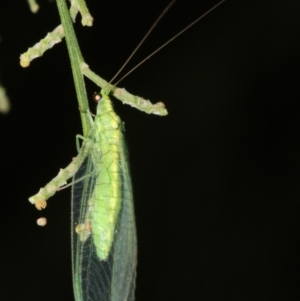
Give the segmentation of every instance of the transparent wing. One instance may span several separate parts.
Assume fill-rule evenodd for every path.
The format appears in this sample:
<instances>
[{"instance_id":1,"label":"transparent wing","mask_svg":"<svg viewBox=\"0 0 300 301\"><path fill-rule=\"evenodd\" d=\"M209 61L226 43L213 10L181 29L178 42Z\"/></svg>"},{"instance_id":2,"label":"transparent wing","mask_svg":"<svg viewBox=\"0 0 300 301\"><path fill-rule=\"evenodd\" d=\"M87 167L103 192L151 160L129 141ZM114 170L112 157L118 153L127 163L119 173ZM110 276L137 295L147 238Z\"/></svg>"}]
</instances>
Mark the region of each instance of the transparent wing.
<instances>
[{"instance_id":1,"label":"transparent wing","mask_svg":"<svg viewBox=\"0 0 300 301\"><path fill-rule=\"evenodd\" d=\"M71 223L72 241L72 252L73 282L75 298L76 301L133 301L134 297L137 255L135 222L134 213L131 180L125 147L121 141L120 160L120 174L122 181L122 201L121 208L115 230L114 241L109 256L105 261L98 258L91 234L85 241L81 241L78 235L75 231L76 226L83 223L87 213L93 209L88 202L92 194L96 182L96 178L98 173L92 161L92 155L89 155L74 178L75 183L72 189L72 219ZM89 175L84 180L76 183L76 179L81 179L85 174Z\"/></svg>"},{"instance_id":2,"label":"transparent wing","mask_svg":"<svg viewBox=\"0 0 300 301\"><path fill-rule=\"evenodd\" d=\"M114 244L113 256L114 256L112 286L112 301L133 301L134 297L136 272L137 256L137 245L134 210L133 203L133 195L130 175L129 170L128 158L126 148L123 141L121 160L120 164L122 172L122 185L123 199L119 222L117 229L118 233Z\"/></svg>"}]
</instances>

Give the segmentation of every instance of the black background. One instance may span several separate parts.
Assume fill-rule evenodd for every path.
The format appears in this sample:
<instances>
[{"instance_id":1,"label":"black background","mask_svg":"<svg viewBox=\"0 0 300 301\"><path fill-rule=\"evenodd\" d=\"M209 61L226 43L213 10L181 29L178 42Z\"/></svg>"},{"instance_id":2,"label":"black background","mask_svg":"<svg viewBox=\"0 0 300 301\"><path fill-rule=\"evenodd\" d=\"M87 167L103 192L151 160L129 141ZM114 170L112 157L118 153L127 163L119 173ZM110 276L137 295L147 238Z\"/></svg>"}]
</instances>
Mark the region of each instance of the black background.
<instances>
[{"instance_id":1,"label":"black background","mask_svg":"<svg viewBox=\"0 0 300 301\"><path fill-rule=\"evenodd\" d=\"M300 1L259 0L237 1L229 0L133 73L120 84L129 91L155 102L163 100L169 111L168 117L151 116L115 101L115 109L126 124L126 136L130 154L139 244L138 271L136 301L199 300L300 300L299 280L300 149L299 128L300 105L299 101L300 63ZM65 42L57 45L25 69L19 67L19 56L60 23L55 3L40 1L41 9L37 15L30 14L26 1L0 0L0 80L6 88L13 107L9 115L0 115L0 192L0 221L1 237L0 300L61 301L73 300L71 276L70 235L70 189L63 190L52 198L44 212L37 212L27 199L65 167L76 154L75 135L81 133L81 129L74 87ZM167 4L169 0L151 1L91 0L87 3L94 18L93 28L82 28L78 18L75 27L85 60L93 70L107 80L113 76ZM154 31L130 64L134 65L217 2L215 1L178 0ZM39 216L46 216L49 224L41 229L35 224ZM90 95L99 88L87 80L87 88Z\"/></svg>"}]
</instances>

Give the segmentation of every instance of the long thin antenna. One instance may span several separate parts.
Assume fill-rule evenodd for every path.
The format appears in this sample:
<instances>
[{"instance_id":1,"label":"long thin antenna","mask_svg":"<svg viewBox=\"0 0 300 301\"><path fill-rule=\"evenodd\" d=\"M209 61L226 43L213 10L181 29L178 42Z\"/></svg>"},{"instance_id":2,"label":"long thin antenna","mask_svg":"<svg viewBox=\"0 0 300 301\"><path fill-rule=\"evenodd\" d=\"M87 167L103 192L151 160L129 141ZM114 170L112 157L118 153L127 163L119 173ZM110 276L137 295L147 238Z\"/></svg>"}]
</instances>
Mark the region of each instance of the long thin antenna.
<instances>
[{"instance_id":1,"label":"long thin antenna","mask_svg":"<svg viewBox=\"0 0 300 301\"><path fill-rule=\"evenodd\" d=\"M203 18L206 16L224 2L227 0L223 0L221 1L206 12L178 33L161 46L153 52L138 64L124 75L122 78L117 81L114 85L116 85L119 83L137 68L149 59L155 54L174 40Z\"/></svg>"},{"instance_id":2,"label":"long thin antenna","mask_svg":"<svg viewBox=\"0 0 300 301\"><path fill-rule=\"evenodd\" d=\"M133 56L136 52L141 46L146 39L153 30L158 23L165 14L176 1L177 0L172 0L164 10L159 16L157 19L140 42L128 58L119 70L109 82L110 83L116 78L128 63Z\"/></svg>"}]
</instances>

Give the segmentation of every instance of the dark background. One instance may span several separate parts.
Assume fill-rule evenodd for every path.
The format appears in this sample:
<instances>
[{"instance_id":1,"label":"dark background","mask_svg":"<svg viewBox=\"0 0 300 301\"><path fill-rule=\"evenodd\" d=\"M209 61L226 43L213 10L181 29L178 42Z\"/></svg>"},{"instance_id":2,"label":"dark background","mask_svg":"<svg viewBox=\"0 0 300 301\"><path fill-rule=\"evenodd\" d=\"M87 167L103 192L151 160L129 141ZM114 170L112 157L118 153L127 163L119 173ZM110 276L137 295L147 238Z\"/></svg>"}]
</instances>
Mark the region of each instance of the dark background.
<instances>
[{"instance_id":1,"label":"dark background","mask_svg":"<svg viewBox=\"0 0 300 301\"><path fill-rule=\"evenodd\" d=\"M170 112L167 117L150 116L114 100L115 109L126 124L126 136L129 149L134 190L139 250L136 301L211 300L300 300L299 230L300 198L300 141L299 137L300 121L300 58L300 1L258 0L228 1L125 79L120 85L131 92L156 102L163 101ZM76 99L65 42L57 45L23 70L19 65L19 55L60 24L56 4L40 0L40 13L32 15L25 1L0 0L0 80L6 88L13 107L9 115L0 115L0 192L0 221L1 235L0 300L61 301L73 300L71 276L70 235L70 189L63 190L52 198L44 212L39 212L26 200L65 167L76 154L75 135L81 133L81 128ZM82 28L78 19L75 27L85 60L93 70L107 80L113 76L170 0L151 1L91 0L87 3L95 21L93 28ZM217 2L213 1L178 0L154 31L130 64L134 65ZM46 216L49 224L43 228L36 226L36 219L41 216ZM87 88L90 95L99 88L87 80Z\"/></svg>"}]
</instances>

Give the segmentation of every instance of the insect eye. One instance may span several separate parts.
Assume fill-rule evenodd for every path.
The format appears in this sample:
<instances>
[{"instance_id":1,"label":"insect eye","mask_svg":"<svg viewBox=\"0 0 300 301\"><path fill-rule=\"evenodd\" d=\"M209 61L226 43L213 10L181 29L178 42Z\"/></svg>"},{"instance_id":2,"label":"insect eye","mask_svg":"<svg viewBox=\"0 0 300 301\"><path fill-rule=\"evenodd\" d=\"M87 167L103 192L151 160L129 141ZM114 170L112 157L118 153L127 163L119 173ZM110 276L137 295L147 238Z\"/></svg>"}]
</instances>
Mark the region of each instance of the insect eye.
<instances>
[{"instance_id":1,"label":"insect eye","mask_svg":"<svg viewBox=\"0 0 300 301\"><path fill-rule=\"evenodd\" d=\"M94 102L98 103L99 102L101 101L102 97L99 93L95 92L93 95L93 98Z\"/></svg>"}]
</instances>

